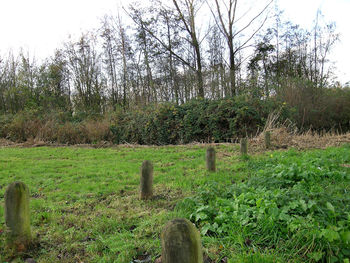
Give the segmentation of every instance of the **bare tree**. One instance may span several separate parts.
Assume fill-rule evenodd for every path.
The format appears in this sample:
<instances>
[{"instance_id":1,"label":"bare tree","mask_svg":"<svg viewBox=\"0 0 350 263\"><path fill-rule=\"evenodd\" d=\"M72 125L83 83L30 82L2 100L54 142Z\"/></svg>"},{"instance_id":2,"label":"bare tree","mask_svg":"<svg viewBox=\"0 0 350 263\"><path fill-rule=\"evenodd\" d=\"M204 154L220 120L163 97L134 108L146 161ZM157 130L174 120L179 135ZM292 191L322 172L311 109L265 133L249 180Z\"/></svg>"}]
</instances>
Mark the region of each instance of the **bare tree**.
<instances>
[{"instance_id":1,"label":"bare tree","mask_svg":"<svg viewBox=\"0 0 350 263\"><path fill-rule=\"evenodd\" d=\"M198 97L204 98L204 85L202 69L202 60L201 53L200 42L198 38L196 26L195 22L196 14L201 6L201 0L173 0L174 10L178 18L182 25L183 30L187 33L187 41L190 45L193 50L194 58L195 63L193 63L186 58L183 54L178 53L173 49L168 40L164 40L157 32L148 27L144 17L143 18L141 12L130 6L128 11L126 11L136 24L140 26L143 26L145 31L157 41L161 46L172 54L175 58L179 60L188 67L196 73L197 79L197 85ZM159 10L163 10L161 11L170 13L173 12L162 5Z\"/></svg>"},{"instance_id":2,"label":"bare tree","mask_svg":"<svg viewBox=\"0 0 350 263\"><path fill-rule=\"evenodd\" d=\"M121 61L122 69L121 77L122 87L122 91L123 105L124 109L126 108L128 103L127 99L130 92L130 82L129 65L128 61L132 60L132 50L130 41L120 15L118 14L116 21L116 27L118 39L118 42L117 47L119 56Z\"/></svg>"},{"instance_id":3,"label":"bare tree","mask_svg":"<svg viewBox=\"0 0 350 263\"><path fill-rule=\"evenodd\" d=\"M103 109L104 90L103 77L101 72L100 57L94 44L94 37L84 33L78 42L74 43L66 43L66 51L70 73L76 92L74 98L75 106L80 110L93 113L102 113Z\"/></svg>"},{"instance_id":4,"label":"bare tree","mask_svg":"<svg viewBox=\"0 0 350 263\"><path fill-rule=\"evenodd\" d=\"M193 48L196 62L196 66L195 70L197 75L198 85L198 96L204 99L204 89L202 69L202 63L200 43L197 34L196 26L195 22L196 14L201 3L200 1L192 0L173 0L174 5L183 24L185 29L190 37L190 43Z\"/></svg>"},{"instance_id":5,"label":"bare tree","mask_svg":"<svg viewBox=\"0 0 350 263\"><path fill-rule=\"evenodd\" d=\"M176 104L179 104L180 96L180 89L177 77L176 58L173 54L176 48L181 43L177 39L179 36L177 28L178 22L179 22L172 10L161 9L159 12L158 17L162 22L165 26L165 30L164 34L167 47L168 47L166 51L167 54L165 59L166 59L168 66L169 76L171 87L171 92L175 100ZM181 100L183 101L183 97Z\"/></svg>"},{"instance_id":6,"label":"bare tree","mask_svg":"<svg viewBox=\"0 0 350 263\"><path fill-rule=\"evenodd\" d=\"M236 72L237 68L236 61L236 56L240 51L246 47L248 43L252 40L255 35L263 26L267 19L267 15L265 18L255 30L247 37L242 41L238 44L237 38L239 38L241 33L248 29L262 14L266 11L268 7L272 2L272 0L257 14L253 17L243 26L239 29L235 28L235 23L238 21L237 16L237 6L238 0L228 0L228 5L226 0L214 0L215 8L206 0L208 4L216 22L221 32L224 36L226 40L229 52L230 83L231 89L231 95L233 96L237 94L236 81ZM225 10L222 11L223 5ZM227 13L226 17L224 14Z\"/></svg>"},{"instance_id":7,"label":"bare tree","mask_svg":"<svg viewBox=\"0 0 350 263\"><path fill-rule=\"evenodd\" d=\"M208 55L208 64L209 68L207 69L209 77L210 77L209 81L209 85L211 94L211 98L217 99L226 97L227 94L229 94L228 87L226 79L226 71L227 67L226 67L224 58L225 54L225 45L223 37L216 25L212 26L209 25L209 29L207 41L208 47L207 53Z\"/></svg>"},{"instance_id":8,"label":"bare tree","mask_svg":"<svg viewBox=\"0 0 350 263\"><path fill-rule=\"evenodd\" d=\"M118 42L117 37L117 31L114 26L114 22L112 17L105 16L102 22L102 26L100 30L101 32L100 36L102 37L103 41L102 45L103 47L103 53L104 57L103 62L105 64L107 72L107 78L109 82L110 88L110 99L112 106L114 109L119 102L118 82L117 61L118 46L117 45Z\"/></svg>"},{"instance_id":9,"label":"bare tree","mask_svg":"<svg viewBox=\"0 0 350 263\"><path fill-rule=\"evenodd\" d=\"M314 75L313 79L316 85L317 86L324 87L326 82L329 77L329 70L326 70L326 66L327 58L329 55L331 49L334 45L339 39L339 34L335 32L336 27L334 22L324 24L326 23L320 19L323 18L320 10L318 10L316 15L315 24L313 29L314 33L313 38L314 36L314 62L313 60L314 68Z\"/></svg>"}]
</instances>

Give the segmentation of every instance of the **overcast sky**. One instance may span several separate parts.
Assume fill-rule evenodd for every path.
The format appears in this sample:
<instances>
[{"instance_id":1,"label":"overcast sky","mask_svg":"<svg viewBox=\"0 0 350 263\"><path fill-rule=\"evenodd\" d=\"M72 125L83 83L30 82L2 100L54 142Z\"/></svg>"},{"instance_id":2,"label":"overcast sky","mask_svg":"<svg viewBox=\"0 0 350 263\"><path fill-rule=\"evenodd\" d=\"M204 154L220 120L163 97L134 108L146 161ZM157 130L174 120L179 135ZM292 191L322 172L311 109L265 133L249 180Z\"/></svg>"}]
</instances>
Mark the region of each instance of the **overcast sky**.
<instances>
[{"instance_id":1,"label":"overcast sky","mask_svg":"<svg viewBox=\"0 0 350 263\"><path fill-rule=\"evenodd\" d=\"M116 14L121 1L119 0L0 0L0 54L6 53L10 50L17 52L20 47L30 52L30 54L35 54L36 58L45 58L51 56L55 48L60 47L63 42L67 40L69 34L75 36L87 30L99 27L101 18L106 14ZM335 21L337 26L337 30L341 35L341 42L339 42L334 50L331 58L336 64L338 77L342 83L350 80L350 72L349 68L350 54L347 49L350 47L349 13L350 7L350 0L277 0L280 8L284 10L284 17L301 26L308 29L312 28L312 23L316 15L317 9L321 9L326 21ZM130 1L123 0L123 5Z\"/></svg>"}]
</instances>

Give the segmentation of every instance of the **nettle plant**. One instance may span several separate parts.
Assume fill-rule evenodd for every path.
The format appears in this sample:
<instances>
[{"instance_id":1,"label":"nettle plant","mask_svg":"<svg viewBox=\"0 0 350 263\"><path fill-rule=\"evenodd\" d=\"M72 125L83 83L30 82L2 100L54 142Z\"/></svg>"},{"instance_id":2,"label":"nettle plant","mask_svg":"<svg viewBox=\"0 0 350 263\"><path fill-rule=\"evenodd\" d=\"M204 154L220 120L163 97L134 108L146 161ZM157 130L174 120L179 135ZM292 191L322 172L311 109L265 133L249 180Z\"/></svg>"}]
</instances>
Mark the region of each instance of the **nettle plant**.
<instances>
[{"instance_id":1,"label":"nettle plant","mask_svg":"<svg viewBox=\"0 0 350 263\"><path fill-rule=\"evenodd\" d=\"M347 262L350 257L350 195L346 194L350 189L350 176L349 169L341 163L350 163L350 147L344 147L339 149L329 149L324 152L318 151L303 154L292 151L271 155L262 160L250 160L248 165L252 175L249 180L223 188L214 183L205 186L197 196L185 199L179 206L187 210L191 221L199 227L203 236L223 237L227 242L240 242L244 245L248 242L259 248L278 248L292 257L296 254L315 262L322 260L329 262Z\"/></svg>"}]
</instances>

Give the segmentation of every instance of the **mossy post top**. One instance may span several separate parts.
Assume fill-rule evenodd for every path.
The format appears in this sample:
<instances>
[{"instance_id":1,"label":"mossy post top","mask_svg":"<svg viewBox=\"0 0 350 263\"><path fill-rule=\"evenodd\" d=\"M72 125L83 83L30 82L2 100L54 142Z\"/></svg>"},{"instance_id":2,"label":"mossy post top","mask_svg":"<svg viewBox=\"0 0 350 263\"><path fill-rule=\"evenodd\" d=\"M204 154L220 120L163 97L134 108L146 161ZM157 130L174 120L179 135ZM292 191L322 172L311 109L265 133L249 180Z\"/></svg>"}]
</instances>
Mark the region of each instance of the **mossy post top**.
<instances>
[{"instance_id":1,"label":"mossy post top","mask_svg":"<svg viewBox=\"0 0 350 263\"><path fill-rule=\"evenodd\" d=\"M144 160L142 163L142 170L145 169L152 169L153 172L153 165L151 161L149 160Z\"/></svg>"},{"instance_id":2,"label":"mossy post top","mask_svg":"<svg viewBox=\"0 0 350 263\"><path fill-rule=\"evenodd\" d=\"M169 221L164 228L161 235L162 251L162 263L203 263L203 255L202 248L199 231L196 228L189 220L183 218L180 218Z\"/></svg>"}]
</instances>

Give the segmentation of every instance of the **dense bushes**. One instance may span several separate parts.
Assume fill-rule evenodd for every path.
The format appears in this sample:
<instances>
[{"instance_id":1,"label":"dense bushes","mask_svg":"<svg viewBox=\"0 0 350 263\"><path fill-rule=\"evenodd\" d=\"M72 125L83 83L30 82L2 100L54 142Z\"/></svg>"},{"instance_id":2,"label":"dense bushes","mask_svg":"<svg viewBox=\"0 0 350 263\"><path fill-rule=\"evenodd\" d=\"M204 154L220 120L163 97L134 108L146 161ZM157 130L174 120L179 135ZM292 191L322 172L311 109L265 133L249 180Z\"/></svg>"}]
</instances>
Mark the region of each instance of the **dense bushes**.
<instances>
[{"instance_id":1,"label":"dense bushes","mask_svg":"<svg viewBox=\"0 0 350 263\"><path fill-rule=\"evenodd\" d=\"M33 140L49 142L56 142L66 144L93 143L101 141L111 141L110 123L104 119L88 119L81 121L77 121L76 118L67 113L62 112L45 114L35 111L30 111L26 112L22 112L15 115L2 115L0 118L0 136L17 142L23 142L29 140Z\"/></svg>"},{"instance_id":2,"label":"dense bushes","mask_svg":"<svg viewBox=\"0 0 350 263\"><path fill-rule=\"evenodd\" d=\"M279 101L285 102L291 109L293 114L292 119L301 130L303 130L311 128L315 130L336 130L340 132L350 131L350 88L342 88L338 87L328 88L322 88L316 87L313 83L302 80L294 79L286 82L276 95Z\"/></svg>"},{"instance_id":3,"label":"dense bushes","mask_svg":"<svg viewBox=\"0 0 350 263\"><path fill-rule=\"evenodd\" d=\"M12 116L3 114L0 121L2 125L0 129L1 136L16 141L25 141L29 139L35 139L43 141L73 144L82 143L93 143L101 141L110 141L116 143L156 144L160 145L186 143L197 141L208 142L214 141L219 142L227 141L248 134L253 134L264 126L264 122L269 112L277 107L277 103L258 100L253 100L241 97L238 98L212 101L208 100L194 100L182 105L177 105L169 103L156 105L125 111L119 111L100 117L90 118L92 117L81 118L80 114L72 115L61 113L44 114L40 112L23 112Z\"/></svg>"},{"instance_id":4,"label":"dense bushes","mask_svg":"<svg viewBox=\"0 0 350 263\"><path fill-rule=\"evenodd\" d=\"M250 98L242 96L230 99L214 100L193 100L181 105L169 103L159 104L146 107L126 110L117 110L104 116L88 116L81 113L58 112L46 113L42 111L28 111L19 113L15 115L1 115L0 120L0 136L15 141L23 142L29 139L34 139L43 141L73 144L84 143L96 143L102 141L107 141L119 144L124 143L151 144L159 145L188 143L193 142L224 142L248 135L254 135L263 128L268 114L275 110L281 110L281 119L290 118L299 128L306 129L312 127L317 130L325 129L329 130L334 128L344 132L349 130L350 122L350 91L346 89L331 89L318 92L317 97L307 96L316 92L309 92L308 87L304 87L303 92L293 86L287 87L282 96L263 100Z\"/></svg>"},{"instance_id":5,"label":"dense bushes","mask_svg":"<svg viewBox=\"0 0 350 263\"><path fill-rule=\"evenodd\" d=\"M133 111L119 115L111 129L116 143L125 142L130 142L142 144L170 144L187 143L195 141L206 142L224 142L248 134L253 134L264 126L264 122L268 114L277 105L262 101L246 100L242 98L230 99L213 101L205 100L194 100L190 102L179 106L172 104L162 104L152 108L143 109Z\"/></svg>"}]
</instances>

